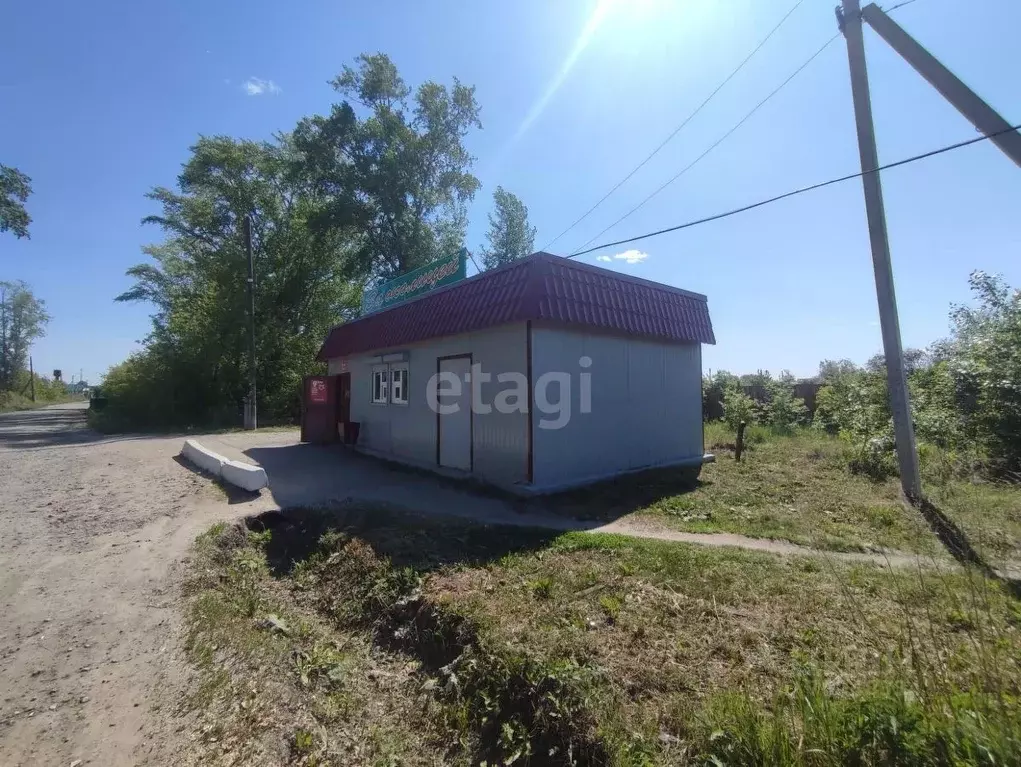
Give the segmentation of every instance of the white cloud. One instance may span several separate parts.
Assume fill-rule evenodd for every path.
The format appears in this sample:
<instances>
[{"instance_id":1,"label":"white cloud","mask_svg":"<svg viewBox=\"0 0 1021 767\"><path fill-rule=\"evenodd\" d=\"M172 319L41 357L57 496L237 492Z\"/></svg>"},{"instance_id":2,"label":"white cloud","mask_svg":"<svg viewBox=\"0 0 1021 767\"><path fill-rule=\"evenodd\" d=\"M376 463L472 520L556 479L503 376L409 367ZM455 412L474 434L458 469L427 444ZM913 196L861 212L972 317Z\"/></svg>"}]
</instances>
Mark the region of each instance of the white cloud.
<instances>
[{"instance_id":1,"label":"white cloud","mask_svg":"<svg viewBox=\"0 0 1021 767\"><path fill-rule=\"evenodd\" d=\"M613 259L625 261L627 264L632 265L644 262L648 257L648 253L635 249L631 249L613 256Z\"/></svg>"},{"instance_id":2,"label":"white cloud","mask_svg":"<svg viewBox=\"0 0 1021 767\"><path fill-rule=\"evenodd\" d=\"M609 256L602 255L597 257L596 261L607 262L611 262L613 259Z\"/></svg>"},{"instance_id":3,"label":"white cloud","mask_svg":"<svg viewBox=\"0 0 1021 767\"><path fill-rule=\"evenodd\" d=\"M241 87L249 96L257 96L266 94L275 95L281 93L281 89L273 80L265 80L255 77L251 77L242 83Z\"/></svg>"}]
</instances>

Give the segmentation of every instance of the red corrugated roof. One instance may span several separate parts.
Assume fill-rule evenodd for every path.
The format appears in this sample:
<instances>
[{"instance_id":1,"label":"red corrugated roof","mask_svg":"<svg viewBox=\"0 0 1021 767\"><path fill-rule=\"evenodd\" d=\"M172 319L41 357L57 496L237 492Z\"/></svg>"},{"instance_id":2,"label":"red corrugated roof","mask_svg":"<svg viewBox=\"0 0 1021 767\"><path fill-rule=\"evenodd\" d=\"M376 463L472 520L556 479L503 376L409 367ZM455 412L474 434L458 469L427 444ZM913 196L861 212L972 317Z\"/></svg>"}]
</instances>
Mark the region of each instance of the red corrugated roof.
<instances>
[{"instance_id":1,"label":"red corrugated roof","mask_svg":"<svg viewBox=\"0 0 1021 767\"><path fill-rule=\"evenodd\" d=\"M323 360L405 345L431 338L473 331L506 323L537 320L605 329L628 334L672 341L716 344L705 296L541 252L495 270L489 271L391 308L333 327L317 356Z\"/></svg>"}]
</instances>

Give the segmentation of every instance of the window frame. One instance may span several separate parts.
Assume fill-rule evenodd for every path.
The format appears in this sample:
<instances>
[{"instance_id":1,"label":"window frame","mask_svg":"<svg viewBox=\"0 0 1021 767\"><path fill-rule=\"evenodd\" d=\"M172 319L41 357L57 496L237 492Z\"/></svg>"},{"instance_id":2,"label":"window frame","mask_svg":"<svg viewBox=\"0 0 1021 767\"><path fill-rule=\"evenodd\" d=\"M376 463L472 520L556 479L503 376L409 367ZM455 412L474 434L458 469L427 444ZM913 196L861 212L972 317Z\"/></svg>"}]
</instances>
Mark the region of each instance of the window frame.
<instances>
[{"instance_id":1,"label":"window frame","mask_svg":"<svg viewBox=\"0 0 1021 767\"><path fill-rule=\"evenodd\" d=\"M410 400L408 388L409 372L409 367L407 363L395 363L389 365L389 389L390 403L399 406L408 406ZM394 385L394 376L397 372L402 373L400 387L402 398L397 400L395 393L396 389Z\"/></svg>"},{"instance_id":2,"label":"window frame","mask_svg":"<svg viewBox=\"0 0 1021 767\"><path fill-rule=\"evenodd\" d=\"M390 390L389 371L389 365L374 365L371 370L370 385L370 400L371 404L384 406L389 403ZM377 398L377 376L383 376L380 380L381 390L381 397Z\"/></svg>"}]
</instances>

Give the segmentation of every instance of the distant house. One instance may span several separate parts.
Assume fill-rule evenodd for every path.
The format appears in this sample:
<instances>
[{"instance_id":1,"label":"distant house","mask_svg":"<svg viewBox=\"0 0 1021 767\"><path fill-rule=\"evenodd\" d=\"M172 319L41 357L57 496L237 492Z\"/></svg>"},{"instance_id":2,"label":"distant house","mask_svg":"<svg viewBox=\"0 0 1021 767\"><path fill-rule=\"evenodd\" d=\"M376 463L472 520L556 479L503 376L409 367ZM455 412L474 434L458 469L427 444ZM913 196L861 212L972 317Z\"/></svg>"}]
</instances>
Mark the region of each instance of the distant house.
<instances>
[{"instance_id":1,"label":"distant house","mask_svg":"<svg viewBox=\"0 0 1021 767\"><path fill-rule=\"evenodd\" d=\"M357 429L358 449L414 465L473 477L520 492L547 492L636 470L667 465L691 466L694 476L702 464L701 343L716 343L705 296L545 253L536 254L331 329L317 357L328 363L329 376L306 382L306 400L331 403L322 417L331 421L319 434Z\"/></svg>"}]
</instances>

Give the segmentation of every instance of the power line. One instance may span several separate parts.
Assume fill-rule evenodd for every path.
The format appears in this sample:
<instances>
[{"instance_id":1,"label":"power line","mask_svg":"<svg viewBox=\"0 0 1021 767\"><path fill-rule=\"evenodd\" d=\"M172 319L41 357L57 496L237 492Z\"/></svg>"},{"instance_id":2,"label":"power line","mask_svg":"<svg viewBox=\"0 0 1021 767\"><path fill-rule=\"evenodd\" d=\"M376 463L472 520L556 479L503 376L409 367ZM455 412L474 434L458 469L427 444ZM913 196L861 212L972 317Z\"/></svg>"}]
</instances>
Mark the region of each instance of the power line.
<instances>
[{"instance_id":1,"label":"power line","mask_svg":"<svg viewBox=\"0 0 1021 767\"><path fill-rule=\"evenodd\" d=\"M754 107L721 137L679 172L659 187L633 208L581 245L582 250L611 229L615 227L632 215L669 186L690 170L738 129L760 109L806 68L835 40L842 35L838 32L825 43L775 89Z\"/></svg>"},{"instance_id":2,"label":"power line","mask_svg":"<svg viewBox=\"0 0 1021 767\"><path fill-rule=\"evenodd\" d=\"M890 13L904 6L909 5L917 0L904 0L898 4L886 9L883 9L885 13Z\"/></svg>"},{"instance_id":3,"label":"power line","mask_svg":"<svg viewBox=\"0 0 1021 767\"><path fill-rule=\"evenodd\" d=\"M1021 123L1006 129L946 146L881 166L873 170L854 173L805 187L718 214L637 236L603 244L573 253L566 258L573 258L587 254L603 248L617 246L642 240L725 218L789 198L832 185L861 177L869 173L875 173L909 164L987 140L1003 134L1021 129Z\"/></svg>"},{"instance_id":4,"label":"power line","mask_svg":"<svg viewBox=\"0 0 1021 767\"><path fill-rule=\"evenodd\" d=\"M553 244L583 221L624 184L629 180L650 161L696 116L706 107L709 103L744 67L773 36L805 0L799 0L796 4L786 13L776 25L761 41L719 85L715 88L703 102L676 127L654 150L582 215L542 248L544 252Z\"/></svg>"}]
</instances>

